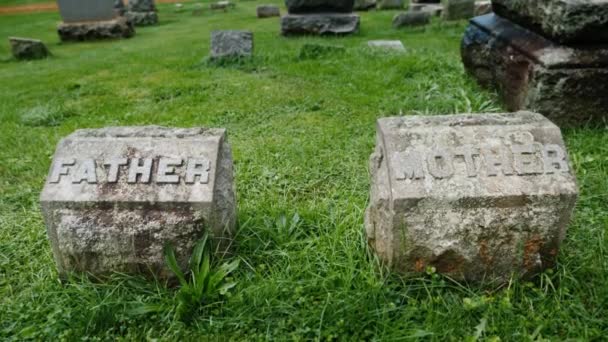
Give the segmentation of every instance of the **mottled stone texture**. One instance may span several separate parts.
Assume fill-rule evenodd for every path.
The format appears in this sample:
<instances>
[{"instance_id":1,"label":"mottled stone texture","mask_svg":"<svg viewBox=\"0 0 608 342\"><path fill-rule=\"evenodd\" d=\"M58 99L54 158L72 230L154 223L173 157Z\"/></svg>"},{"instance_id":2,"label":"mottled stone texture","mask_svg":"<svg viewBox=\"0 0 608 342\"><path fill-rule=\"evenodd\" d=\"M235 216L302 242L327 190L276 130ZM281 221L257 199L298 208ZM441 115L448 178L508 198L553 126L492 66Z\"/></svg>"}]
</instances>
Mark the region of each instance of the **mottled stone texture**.
<instances>
[{"instance_id":1,"label":"mottled stone texture","mask_svg":"<svg viewBox=\"0 0 608 342\"><path fill-rule=\"evenodd\" d=\"M442 0L443 9L442 14L442 18L449 21L454 20L470 19L474 16L475 8L475 0Z\"/></svg>"},{"instance_id":2,"label":"mottled stone texture","mask_svg":"<svg viewBox=\"0 0 608 342\"><path fill-rule=\"evenodd\" d=\"M102 277L114 272L153 274L162 279L171 276L164 260L163 248L168 242L174 246L180 264L184 267L196 241L206 232L214 239L217 253L224 253L229 246L236 222L236 205L231 152L224 129L177 129L149 126L79 130L61 141L58 145L46 183L41 195L41 206L59 273L63 278L70 272L85 272Z\"/></svg>"},{"instance_id":3,"label":"mottled stone texture","mask_svg":"<svg viewBox=\"0 0 608 342\"><path fill-rule=\"evenodd\" d=\"M377 8L382 10L387 9L402 9L404 5L404 4L403 0L378 0L377 3Z\"/></svg>"},{"instance_id":4,"label":"mottled stone texture","mask_svg":"<svg viewBox=\"0 0 608 342\"><path fill-rule=\"evenodd\" d=\"M355 0L353 9L357 11L367 11L376 7L378 1L374 0Z\"/></svg>"},{"instance_id":5,"label":"mottled stone texture","mask_svg":"<svg viewBox=\"0 0 608 342\"><path fill-rule=\"evenodd\" d=\"M258 18L261 18L276 17L280 16L280 10L278 6L274 5L258 5L256 9L256 13Z\"/></svg>"},{"instance_id":6,"label":"mottled stone texture","mask_svg":"<svg viewBox=\"0 0 608 342\"><path fill-rule=\"evenodd\" d=\"M349 13L353 11L354 4L355 0L284 0L290 14L298 14L315 13L326 12Z\"/></svg>"},{"instance_id":7,"label":"mottled stone texture","mask_svg":"<svg viewBox=\"0 0 608 342\"><path fill-rule=\"evenodd\" d=\"M487 0L488 1L479 1L475 2L475 16L479 16L491 13L493 12L492 8L492 4L491 1Z\"/></svg>"},{"instance_id":8,"label":"mottled stone texture","mask_svg":"<svg viewBox=\"0 0 608 342\"><path fill-rule=\"evenodd\" d=\"M484 86L497 89L508 109L512 111L526 109L537 111L544 115L561 126L574 126L588 124L604 124L608 116L608 48L604 46L582 46L572 47L556 44L541 36L494 14L474 18L465 33L462 43L462 57L465 68Z\"/></svg>"},{"instance_id":9,"label":"mottled stone texture","mask_svg":"<svg viewBox=\"0 0 608 342\"><path fill-rule=\"evenodd\" d=\"M358 32L360 23L360 17L355 14L337 14L324 13L320 14L308 14L304 15L292 14L286 15L281 18L281 33L286 36L291 35L341 35L352 34Z\"/></svg>"},{"instance_id":10,"label":"mottled stone texture","mask_svg":"<svg viewBox=\"0 0 608 342\"><path fill-rule=\"evenodd\" d=\"M513 114L483 114L436 116L415 116L378 119L376 149L370 158L371 184L371 200L366 215L366 230L369 243L381 259L395 270L406 273L424 272L429 266L455 279L499 284L509 281L511 276L527 278L546 268L554 266L561 241L565 235L578 193L575 178L569 165L568 158L559 128L539 114L521 112Z\"/></svg>"},{"instance_id":11,"label":"mottled stone texture","mask_svg":"<svg viewBox=\"0 0 608 342\"><path fill-rule=\"evenodd\" d=\"M27 60L40 59L45 58L51 55L49 51L43 42L39 40L34 39L13 37L9 37L9 41L11 48L12 54L16 59L21 60Z\"/></svg>"},{"instance_id":12,"label":"mottled stone texture","mask_svg":"<svg viewBox=\"0 0 608 342\"><path fill-rule=\"evenodd\" d=\"M392 22L392 26L395 28L408 27L423 26L429 24L431 17L432 13L425 11L415 11L411 12L398 13L394 16Z\"/></svg>"},{"instance_id":13,"label":"mottled stone texture","mask_svg":"<svg viewBox=\"0 0 608 342\"><path fill-rule=\"evenodd\" d=\"M226 31L213 31L211 34L211 54L210 56L212 60L242 58L248 58L252 56L254 47L253 37L253 33L248 31L224 30Z\"/></svg>"},{"instance_id":14,"label":"mottled stone texture","mask_svg":"<svg viewBox=\"0 0 608 342\"><path fill-rule=\"evenodd\" d=\"M57 28L61 41L83 41L109 39L129 38L135 35L135 30L132 23L124 17L119 17L115 19L108 21L74 23L61 23Z\"/></svg>"},{"instance_id":15,"label":"mottled stone texture","mask_svg":"<svg viewBox=\"0 0 608 342\"><path fill-rule=\"evenodd\" d=\"M412 12L417 12L421 11L430 13L433 16L441 16L443 11L443 6L440 4L432 4L416 3L414 4L410 4L408 9Z\"/></svg>"},{"instance_id":16,"label":"mottled stone texture","mask_svg":"<svg viewBox=\"0 0 608 342\"><path fill-rule=\"evenodd\" d=\"M494 12L501 16L544 35L555 41L562 43L572 43L595 42L608 43L608 1L604 0L502 0L492 0Z\"/></svg>"},{"instance_id":17,"label":"mottled stone texture","mask_svg":"<svg viewBox=\"0 0 608 342\"><path fill-rule=\"evenodd\" d=\"M127 11L124 15L136 26L143 26L154 25L158 23L158 18L157 11L154 0L128 0L128 7Z\"/></svg>"}]
</instances>

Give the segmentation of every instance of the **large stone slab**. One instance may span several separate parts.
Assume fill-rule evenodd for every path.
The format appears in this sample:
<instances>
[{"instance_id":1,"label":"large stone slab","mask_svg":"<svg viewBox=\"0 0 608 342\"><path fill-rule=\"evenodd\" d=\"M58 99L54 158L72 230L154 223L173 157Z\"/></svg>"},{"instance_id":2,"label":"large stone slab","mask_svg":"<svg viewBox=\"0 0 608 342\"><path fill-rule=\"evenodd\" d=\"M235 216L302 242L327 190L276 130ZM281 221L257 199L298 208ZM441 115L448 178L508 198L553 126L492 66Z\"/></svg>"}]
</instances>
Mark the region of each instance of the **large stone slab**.
<instances>
[{"instance_id":1,"label":"large stone slab","mask_svg":"<svg viewBox=\"0 0 608 342\"><path fill-rule=\"evenodd\" d=\"M597 42L608 43L608 1L603 0L501 0L492 0L495 13L516 22L527 28L532 29L558 42L565 43L574 43Z\"/></svg>"},{"instance_id":2,"label":"large stone slab","mask_svg":"<svg viewBox=\"0 0 608 342\"><path fill-rule=\"evenodd\" d=\"M349 13L353 11L355 0L284 0L290 14L324 13L323 12Z\"/></svg>"},{"instance_id":3,"label":"large stone slab","mask_svg":"<svg viewBox=\"0 0 608 342\"><path fill-rule=\"evenodd\" d=\"M478 281L501 283L508 282L511 276L528 278L549 267L554 267L561 241L564 237L578 193L575 179L559 128L541 115L528 112L510 114L483 114L436 116L416 116L378 119L376 149L370 158L371 184L371 198L366 217L366 229L369 242L380 258L396 270L402 272L424 272L429 266L457 280Z\"/></svg>"},{"instance_id":4,"label":"large stone slab","mask_svg":"<svg viewBox=\"0 0 608 342\"><path fill-rule=\"evenodd\" d=\"M249 31L229 30L223 30L219 31L213 31L211 34L211 52L210 56L212 60L248 58L252 57L254 46L253 33Z\"/></svg>"},{"instance_id":5,"label":"large stone slab","mask_svg":"<svg viewBox=\"0 0 608 342\"><path fill-rule=\"evenodd\" d=\"M58 145L41 197L41 206L59 273L62 277L71 272L87 272L96 276L103 276L113 272L142 273L151 273L165 279L170 273L164 262L163 248L168 242L174 246L180 263L184 266L196 241L206 232L216 241L219 253L226 250L235 227L236 209L231 151L224 129L177 129L150 126L146 127L120 127L79 130L62 140Z\"/></svg>"},{"instance_id":6,"label":"large stone slab","mask_svg":"<svg viewBox=\"0 0 608 342\"><path fill-rule=\"evenodd\" d=\"M352 34L358 32L360 23L360 17L356 14L341 14L333 13L331 14L326 13L322 14L309 14L305 15L291 14L286 15L281 18L281 33L286 36L291 35L339 35Z\"/></svg>"},{"instance_id":7,"label":"large stone slab","mask_svg":"<svg viewBox=\"0 0 608 342\"><path fill-rule=\"evenodd\" d=\"M465 67L482 85L498 90L508 110L514 111L522 109L527 109L539 112L561 126L573 126L591 123L605 123L608 115L608 47L602 45L574 47L559 45L535 33L493 14L473 18L465 33L462 43L462 56Z\"/></svg>"},{"instance_id":8,"label":"large stone slab","mask_svg":"<svg viewBox=\"0 0 608 342\"><path fill-rule=\"evenodd\" d=\"M57 0L60 14L64 22L69 23L77 22L100 21L105 21L112 20L116 15L114 8L114 0Z\"/></svg>"},{"instance_id":9,"label":"large stone slab","mask_svg":"<svg viewBox=\"0 0 608 342\"><path fill-rule=\"evenodd\" d=\"M60 37L61 41L87 41L109 39L129 38L135 35L135 30L132 22L124 17L119 17L115 19L107 21L64 23L59 23L57 30Z\"/></svg>"}]
</instances>

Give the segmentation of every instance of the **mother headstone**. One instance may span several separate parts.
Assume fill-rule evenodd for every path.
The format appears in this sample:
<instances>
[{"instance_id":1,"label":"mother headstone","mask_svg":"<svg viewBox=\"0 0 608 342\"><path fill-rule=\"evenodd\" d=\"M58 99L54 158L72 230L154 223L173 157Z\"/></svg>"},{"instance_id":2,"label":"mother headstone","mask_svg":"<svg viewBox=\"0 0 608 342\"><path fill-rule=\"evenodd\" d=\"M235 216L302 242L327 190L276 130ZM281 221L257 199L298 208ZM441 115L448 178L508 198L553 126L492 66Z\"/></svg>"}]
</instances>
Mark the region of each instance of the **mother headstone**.
<instances>
[{"instance_id":1,"label":"mother headstone","mask_svg":"<svg viewBox=\"0 0 608 342\"><path fill-rule=\"evenodd\" d=\"M59 273L63 277L71 272L85 272L99 277L117 272L153 274L161 278L169 278L170 272L165 264L163 250L165 244L173 244L180 264L185 265L195 243L206 231L216 241L216 251L223 253L229 247L236 220L236 207L231 150L224 130L197 128L181 129L151 126L147 127L119 127L79 130L61 141L56 150L47 180L41 195L41 206Z\"/></svg>"}]
</instances>

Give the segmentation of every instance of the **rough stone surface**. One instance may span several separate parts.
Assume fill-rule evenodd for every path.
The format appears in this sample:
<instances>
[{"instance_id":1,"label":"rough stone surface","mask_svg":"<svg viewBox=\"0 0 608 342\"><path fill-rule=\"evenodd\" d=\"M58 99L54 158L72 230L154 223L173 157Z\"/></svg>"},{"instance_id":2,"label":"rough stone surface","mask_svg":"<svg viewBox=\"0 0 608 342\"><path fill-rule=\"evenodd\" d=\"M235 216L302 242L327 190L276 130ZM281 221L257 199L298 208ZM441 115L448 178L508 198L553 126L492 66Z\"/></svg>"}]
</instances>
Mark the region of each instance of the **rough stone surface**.
<instances>
[{"instance_id":1,"label":"rough stone surface","mask_svg":"<svg viewBox=\"0 0 608 342\"><path fill-rule=\"evenodd\" d=\"M406 51L404 46L400 40L371 40L373 41L368 41L368 47L373 48L371 49L390 50L400 52L404 52Z\"/></svg>"},{"instance_id":2,"label":"rough stone surface","mask_svg":"<svg viewBox=\"0 0 608 342\"><path fill-rule=\"evenodd\" d=\"M377 3L377 8L382 10L389 9L402 9L404 4L403 0L378 0Z\"/></svg>"},{"instance_id":3,"label":"rough stone surface","mask_svg":"<svg viewBox=\"0 0 608 342\"><path fill-rule=\"evenodd\" d=\"M105 21L112 20L116 15L114 9L114 0L89 0L85 1L81 0L57 0L59 11L63 21L67 23L95 21Z\"/></svg>"},{"instance_id":4,"label":"rough stone surface","mask_svg":"<svg viewBox=\"0 0 608 342\"><path fill-rule=\"evenodd\" d=\"M431 13L426 11L419 11L415 12L408 12L396 14L392 20L392 24L394 28L408 27L422 26L426 25L430 23Z\"/></svg>"},{"instance_id":5,"label":"rough stone surface","mask_svg":"<svg viewBox=\"0 0 608 342\"><path fill-rule=\"evenodd\" d=\"M493 0L494 11L503 18L507 18L526 27L544 35L558 42L565 43L599 42L608 43L608 1L603 0L501 0Z\"/></svg>"},{"instance_id":6,"label":"rough stone surface","mask_svg":"<svg viewBox=\"0 0 608 342\"><path fill-rule=\"evenodd\" d=\"M422 11L431 13L432 16L440 16L442 15L443 7L441 4L410 4L409 9L409 11L414 12Z\"/></svg>"},{"instance_id":7,"label":"rough stone surface","mask_svg":"<svg viewBox=\"0 0 608 342\"><path fill-rule=\"evenodd\" d=\"M367 11L376 7L377 3L376 0L355 0L354 6L354 10L357 11Z\"/></svg>"},{"instance_id":8,"label":"rough stone surface","mask_svg":"<svg viewBox=\"0 0 608 342\"><path fill-rule=\"evenodd\" d=\"M116 15L121 16L125 14L126 12L126 7L124 4L123 0L115 0L114 3L114 10L116 14Z\"/></svg>"},{"instance_id":9,"label":"rough stone surface","mask_svg":"<svg viewBox=\"0 0 608 342\"><path fill-rule=\"evenodd\" d=\"M125 15L127 19L136 26L145 26L154 25L158 23L158 17L157 12L153 11L145 12L138 12L128 11Z\"/></svg>"},{"instance_id":10,"label":"rough stone surface","mask_svg":"<svg viewBox=\"0 0 608 342\"><path fill-rule=\"evenodd\" d=\"M258 18L279 17L280 15L280 10L278 6L274 5L258 5L256 9L257 16Z\"/></svg>"},{"instance_id":11,"label":"rough stone surface","mask_svg":"<svg viewBox=\"0 0 608 342\"><path fill-rule=\"evenodd\" d=\"M114 272L153 274L162 279L169 277L170 273L164 262L163 248L168 242L174 246L180 264L184 267L195 243L206 231L213 238L220 254L227 251L235 227L236 207L231 151L223 129L176 129L151 126L147 127L119 127L77 131L59 142L46 183L41 195L41 206L59 273L63 277L70 272L87 272L96 276L104 276Z\"/></svg>"},{"instance_id":12,"label":"rough stone surface","mask_svg":"<svg viewBox=\"0 0 608 342\"><path fill-rule=\"evenodd\" d=\"M608 118L608 48L602 45L598 46L574 47L559 45L535 33L493 14L473 18L465 33L461 49L464 66L482 85L498 90L509 111L526 109L539 112L561 126L575 126L589 124L604 124Z\"/></svg>"},{"instance_id":13,"label":"rough stone surface","mask_svg":"<svg viewBox=\"0 0 608 342\"><path fill-rule=\"evenodd\" d=\"M330 14L314 14L302 15L292 14L286 15L281 18L281 31L283 35L339 35L352 34L358 32L360 23L360 17L355 14Z\"/></svg>"},{"instance_id":14,"label":"rough stone surface","mask_svg":"<svg viewBox=\"0 0 608 342\"><path fill-rule=\"evenodd\" d=\"M128 11L133 12L155 12L157 11L154 0L128 0Z\"/></svg>"},{"instance_id":15,"label":"rough stone surface","mask_svg":"<svg viewBox=\"0 0 608 342\"><path fill-rule=\"evenodd\" d=\"M254 47L253 38L253 32L248 31L225 30L227 31L213 31L211 34L211 60L241 58L248 58L252 56Z\"/></svg>"},{"instance_id":16,"label":"rough stone surface","mask_svg":"<svg viewBox=\"0 0 608 342\"><path fill-rule=\"evenodd\" d=\"M493 12L492 8L492 4L489 0L487 1L479 1L475 2L475 16L479 16L491 13Z\"/></svg>"},{"instance_id":17,"label":"rough stone surface","mask_svg":"<svg viewBox=\"0 0 608 342\"><path fill-rule=\"evenodd\" d=\"M129 38L135 35L135 30L132 23L128 21L125 17L119 17L113 20L100 22L67 23L61 23L58 27L58 33L62 41L83 41L107 39Z\"/></svg>"},{"instance_id":18,"label":"rough stone surface","mask_svg":"<svg viewBox=\"0 0 608 342\"><path fill-rule=\"evenodd\" d=\"M284 0L290 14L299 14L322 13L324 12L349 13L353 11L355 0Z\"/></svg>"},{"instance_id":19,"label":"rough stone surface","mask_svg":"<svg viewBox=\"0 0 608 342\"><path fill-rule=\"evenodd\" d=\"M449 20L447 21L456 20L469 19L474 17L475 7L475 0L442 0L443 9L442 16L444 20Z\"/></svg>"},{"instance_id":20,"label":"rough stone surface","mask_svg":"<svg viewBox=\"0 0 608 342\"><path fill-rule=\"evenodd\" d=\"M483 114L436 116L417 116L379 119L377 126L377 146L370 159L371 183L371 202L366 215L366 230L369 243L384 262L400 272L424 272L429 266L455 279L495 283L508 282L511 276L527 278L546 268L554 266L561 241L565 235L578 193L576 184L559 128L541 115L528 112L510 114Z\"/></svg>"},{"instance_id":21,"label":"rough stone surface","mask_svg":"<svg viewBox=\"0 0 608 342\"><path fill-rule=\"evenodd\" d=\"M49 51L43 42L39 40L26 38L13 37L9 37L9 43L11 47L12 54L16 59L21 60L27 60L40 59L45 58L51 55Z\"/></svg>"}]
</instances>

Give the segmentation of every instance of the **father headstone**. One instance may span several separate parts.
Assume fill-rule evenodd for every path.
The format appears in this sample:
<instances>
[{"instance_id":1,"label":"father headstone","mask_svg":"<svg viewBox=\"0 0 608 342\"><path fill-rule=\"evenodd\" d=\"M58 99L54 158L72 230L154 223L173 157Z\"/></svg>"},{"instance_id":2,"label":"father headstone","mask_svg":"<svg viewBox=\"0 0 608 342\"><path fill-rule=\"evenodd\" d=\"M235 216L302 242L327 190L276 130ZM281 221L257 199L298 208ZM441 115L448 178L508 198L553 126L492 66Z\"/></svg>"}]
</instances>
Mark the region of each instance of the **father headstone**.
<instances>
[{"instance_id":1,"label":"father headstone","mask_svg":"<svg viewBox=\"0 0 608 342\"><path fill-rule=\"evenodd\" d=\"M128 9L126 13L127 18L137 26L141 26L154 25L158 23L157 11L154 0L128 0Z\"/></svg>"},{"instance_id":2,"label":"father headstone","mask_svg":"<svg viewBox=\"0 0 608 342\"><path fill-rule=\"evenodd\" d=\"M163 248L168 243L174 246L180 265L185 266L194 245L206 231L215 240L218 253L226 252L235 226L236 208L231 151L224 129L187 128L183 129L149 126L145 127L119 127L79 130L61 141L58 145L46 183L41 195L41 206L59 273L63 278L70 272L86 272L96 276L104 276L114 272L153 274L162 279L171 276L164 260Z\"/></svg>"},{"instance_id":3,"label":"father headstone","mask_svg":"<svg viewBox=\"0 0 608 342\"><path fill-rule=\"evenodd\" d=\"M58 0L58 5L63 21L58 27L58 33L62 41L77 41L120 38L127 38L132 37L135 33L133 26L125 18L118 16L114 8L114 0Z\"/></svg>"},{"instance_id":4,"label":"father headstone","mask_svg":"<svg viewBox=\"0 0 608 342\"><path fill-rule=\"evenodd\" d=\"M429 266L458 280L482 281L502 283L508 282L511 276L527 278L555 265L557 255L574 207L578 192L575 178L559 128L540 114L519 112L512 114L482 114L439 116L415 116L378 119L376 149L370 160L370 170L372 175L371 202L366 215L366 229L369 242L381 259L397 270L403 272L424 272Z\"/></svg>"},{"instance_id":5,"label":"father headstone","mask_svg":"<svg viewBox=\"0 0 608 342\"><path fill-rule=\"evenodd\" d=\"M590 123L603 125L608 118L608 25L608 2L563 0L515 1L494 0L493 5L496 13L477 17L472 20L464 35L461 51L465 68L483 85L497 90L509 110L531 109L540 113L562 126L576 126Z\"/></svg>"},{"instance_id":6,"label":"father headstone","mask_svg":"<svg viewBox=\"0 0 608 342\"><path fill-rule=\"evenodd\" d=\"M34 39L13 37L9 37L9 42L11 46L11 50L14 57L19 60L25 60L42 59L47 57L51 55L49 51L42 41Z\"/></svg>"},{"instance_id":7,"label":"father headstone","mask_svg":"<svg viewBox=\"0 0 608 342\"><path fill-rule=\"evenodd\" d=\"M336 35L351 34L357 32L359 28L360 19L359 15L352 13L354 5L354 0L285 0L289 13L281 18L281 29L283 35L297 35L301 34L320 35L332 34Z\"/></svg>"}]
</instances>

